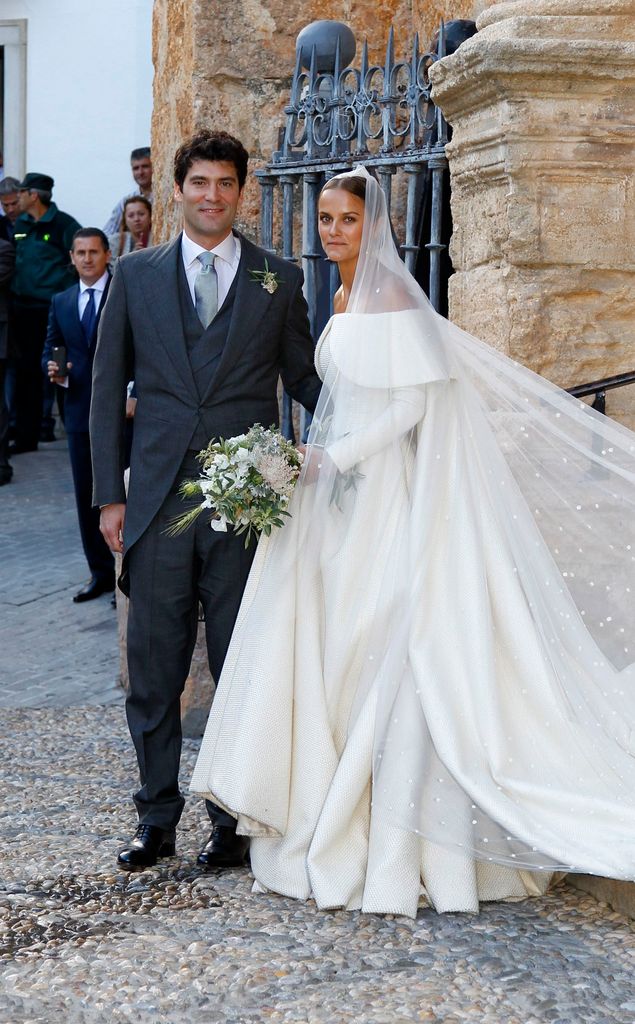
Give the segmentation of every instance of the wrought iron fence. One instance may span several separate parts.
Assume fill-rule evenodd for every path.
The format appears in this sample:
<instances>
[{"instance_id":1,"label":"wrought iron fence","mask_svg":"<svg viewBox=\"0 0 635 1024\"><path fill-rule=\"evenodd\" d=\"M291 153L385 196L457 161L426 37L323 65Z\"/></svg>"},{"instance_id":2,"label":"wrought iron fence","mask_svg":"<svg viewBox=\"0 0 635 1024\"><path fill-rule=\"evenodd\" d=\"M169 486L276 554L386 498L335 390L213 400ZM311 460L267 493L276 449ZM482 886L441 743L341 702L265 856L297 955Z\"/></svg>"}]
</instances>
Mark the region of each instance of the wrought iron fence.
<instances>
[{"instance_id":1,"label":"wrought iron fence","mask_svg":"<svg viewBox=\"0 0 635 1024\"><path fill-rule=\"evenodd\" d=\"M396 175L405 175L399 187L406 194L403 215L392 220L403 239L399 247L408 269L419 278L435 308L439 310L443 295L441 255L448 246L442 235L442 216L447 194L445 146L448 140L448 126L431 99L427 67L446 55L445 30L441 23L435 51L422 50L416 34L408 59L395 60L394 32L391 28L383 64L370 64L367 42L363 44L360 67L342 66L341 46L338 38L330 68L320 67L316 47L312 48L307 66L303 66L303 48L299 47L279 148L265 168L256 172L261 188L261 243L266 250L276 253L275 236L280 240L282 256L292 262L302 258L312 332L316 339L332 310L332 299L339 282L336 266L327 266L318 236L317 211L319 194L326 179L361 162L377 176L392 214ZM291 400L285 395L283 410L283 432L290 437L294 436ZM296 253L296 226L303 225L300 258ZM297 193L302 194L302 217L295 218ZM281 224L273 216L279 206ZM305 427L303 412L300 429Z\"/></svg>"},{"instance_id":2,"label":"wrought iron fence","mask_svg":"<svg viewBox=\"0 0 635 1024\"><path fill-rule=\"evenodd\" d=\"M607 391L630 385L635 384L635 370L605 378L601 380L575 386L567 389L569 393L575 397L585 397L593 395L594 399L592 407L601 413L606 414L606 395Z\"/></svg>"}]
</instances>

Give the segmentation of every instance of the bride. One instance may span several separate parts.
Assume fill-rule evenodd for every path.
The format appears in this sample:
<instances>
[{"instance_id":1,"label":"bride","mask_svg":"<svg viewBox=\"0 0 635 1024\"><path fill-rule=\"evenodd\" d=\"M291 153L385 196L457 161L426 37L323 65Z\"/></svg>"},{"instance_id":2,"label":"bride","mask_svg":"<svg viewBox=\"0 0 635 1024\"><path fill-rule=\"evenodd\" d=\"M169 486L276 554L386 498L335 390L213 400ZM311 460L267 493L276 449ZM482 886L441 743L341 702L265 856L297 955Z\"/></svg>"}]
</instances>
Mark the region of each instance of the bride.
<instances>
[{"instance_id":1,"label":"bride","mask_svg":"<svg viewBox=\"0 0 635 1024\"><path fill-rule=\"evenodd\" d=\"M364 169L331 178L320 195L319 229L326 255L339 265L342 284L314 357L324 383L288 525L260 542L190 788L228 809L251 840L251 862L257 886L329 907L414 916L421 901L440 911L478 911L479 901L522 898L544 892L554 872L573 870L624 879L635 879L635 665L632 649L635 606L635 436L438 316L397 256L382 190Z\"/></svg>"}]
</instances>

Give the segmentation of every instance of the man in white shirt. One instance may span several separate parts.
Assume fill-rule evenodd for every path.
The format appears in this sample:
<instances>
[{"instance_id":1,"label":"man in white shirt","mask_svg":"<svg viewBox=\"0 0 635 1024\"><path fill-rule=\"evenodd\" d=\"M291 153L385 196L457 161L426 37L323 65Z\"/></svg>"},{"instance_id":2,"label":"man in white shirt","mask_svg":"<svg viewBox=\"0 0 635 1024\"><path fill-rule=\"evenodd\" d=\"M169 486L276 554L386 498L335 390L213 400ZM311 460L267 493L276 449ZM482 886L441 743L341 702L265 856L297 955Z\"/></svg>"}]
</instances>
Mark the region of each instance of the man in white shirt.
<instances>
[{"instance_id":1,"label":"man in white shirt","mask_svg":"<svg viewBox=\"0 0 635 1024\"><path fill-rule=\"evenodd\" d=\"M133 195L142 195L152 203L153 196L152 189L152 172L151 151L149 147L143 147L132 150L130 157L132 175L136 185L121 198L114 208L108 220L104 226L104 233L108 236L117 233L120 229L125 200Z\"/></svg>"},{"instance_id":2,"label":"man in white shirt","mask_svg":"<svg viewBox=\"0 0 635 1024\"><path fill-rule=\"evenodd\" d=\"M108 239L99 228L82 228L74 236L70 256L79 276L79 282L52 298L42 363L44 371L50 380L64 388L64 421L68 442L81 538L91 575L89 581L72 599L77 603L89 601L115 589L114 558L99 530L99 512L92 505L92 476L89 431L89 415L92 386L92 367L100 316L110 284ZM66 373L59 374L61 368L53 358L53 350L60 347L66 350Z\"/></svg>"}]
</instances>

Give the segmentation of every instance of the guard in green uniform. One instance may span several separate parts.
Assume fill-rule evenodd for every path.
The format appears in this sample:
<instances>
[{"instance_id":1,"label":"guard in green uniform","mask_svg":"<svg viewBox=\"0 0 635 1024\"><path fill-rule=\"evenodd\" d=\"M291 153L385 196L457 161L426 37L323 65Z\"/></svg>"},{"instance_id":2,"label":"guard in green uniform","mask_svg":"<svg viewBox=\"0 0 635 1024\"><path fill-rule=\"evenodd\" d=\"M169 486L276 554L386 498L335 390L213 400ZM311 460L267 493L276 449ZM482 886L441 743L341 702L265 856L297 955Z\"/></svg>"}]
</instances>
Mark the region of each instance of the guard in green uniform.
<instances>
[{"instance_id":1,"label":"guard in green uniform","mask_svg":"<svg viewBox=\"0 0 635 1024\"><path fill-rule=\"evenodd\" d=\"M16 364L15 404L16 414L15 443L12 449L13 454L36 450L40 438L44 381L41 368L41 359L46 333L50 303L53 295L68 288L77 279L69 255L74 234L80 227L79 223L67 213L60 211L52 200L53 178L45 174L30 172L19 185L20 215L15 224L16 265L12 286L13 299L12 303Z\"/></svg>"}]
</instances>

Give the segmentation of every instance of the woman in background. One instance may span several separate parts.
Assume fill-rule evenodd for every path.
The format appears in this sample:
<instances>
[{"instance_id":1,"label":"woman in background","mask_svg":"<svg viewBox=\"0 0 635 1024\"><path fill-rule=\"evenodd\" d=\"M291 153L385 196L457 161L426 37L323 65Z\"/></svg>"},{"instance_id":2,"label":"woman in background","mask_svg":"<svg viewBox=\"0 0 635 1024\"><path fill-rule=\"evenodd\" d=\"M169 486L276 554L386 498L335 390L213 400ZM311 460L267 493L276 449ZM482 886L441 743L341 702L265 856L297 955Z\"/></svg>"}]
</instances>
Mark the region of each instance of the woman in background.
<instances>
[{"instance_id":1,"label":"woman in background","mask_svg":"<svg viewBox=\"0 0 635 1024\"><path fill-rule=\"evenodd\" d=\"M143 196L131 196L125 200L119 232L110 236L109 241L113 261L120 256L139 249L143 249L151 245L151 228L152 206L149 200Z\"/></svg>"}]
</instances>

